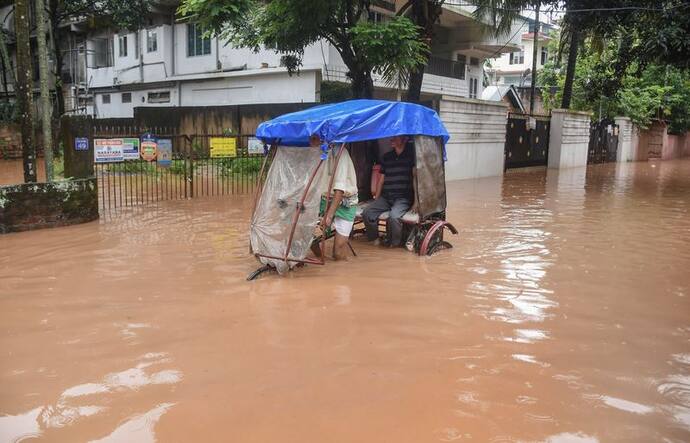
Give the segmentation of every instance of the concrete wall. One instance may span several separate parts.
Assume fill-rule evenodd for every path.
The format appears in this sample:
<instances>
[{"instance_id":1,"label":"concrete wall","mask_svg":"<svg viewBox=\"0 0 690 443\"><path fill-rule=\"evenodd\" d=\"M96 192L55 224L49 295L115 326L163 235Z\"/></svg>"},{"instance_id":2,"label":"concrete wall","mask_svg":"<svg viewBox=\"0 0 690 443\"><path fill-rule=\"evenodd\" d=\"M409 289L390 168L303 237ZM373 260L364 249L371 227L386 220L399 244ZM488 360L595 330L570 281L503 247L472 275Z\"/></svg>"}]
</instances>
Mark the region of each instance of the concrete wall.
<instances>
[{"instance_id":1,"label":"concrete wall","mask_svg":"<svg viewBox=\"0 0 690 443\"><path fill-rule=\"evenodd\" d=\"M671 135L667 133L667 127L664 122L656 121L651 124L649 128L645 129L636 128L639 135L637 145L633 144L633 156L635 161L646 161L650 159L657 159L668 160L690 156L690 137L687 133L680 135Z\"/></svg>"},{"instance_id":2,"label":"concrete wall","mask_svg":"<svg viewBox=\"0 0 690 443\"><path fill-rule=\"evenodd\" d=\"M14 232L69 225L87 222L98 219L98 202L97 183L95 178L46 183L33 183L5 186L0 186L0 234Z\"/></svg>"},{"instance_id":3,"label":"concrete wall","mask_svg":"<svg viewBox=\"0 0 690 443\"><path fill-rule=\"evenodd\" d=\"M686 133L682 135L667 135L667 143L662 148L662 160L681 158L690 155L690 136Z\"/></svg>"},{"instance_id":4,"label":"concrete wall","mask_svg":"<svg viewBox=\"0 0 690 443\"><path fill-rule=\"evenodd\" d=\"M503 175L504 166L504 151L508 109L504 102L485 101L448 96L443 96L440 102L440 115L451 137L447 147L446 180L453 180Z\"/></svg>"},{"instance_id":5,"label":"concrete wall","mask_svg":"<svg viewBox=\"0 0 690 443\"><path fill-rule=\"evenodd\" d=\"M633 143L637 141L634 138L634 127L631 120L626 117L616 117L615 122L619 127L617 154L617 162L627 162L634 161L634 147Z\"/></svg>"},{"instance_id":6,"label":"concrete wall","mask_svg":"<svg viewBox=\"0 0 690 443\"><path fill-rule=\"evenodd\" d=\"M584 112L571 111L562 109L552 109L550 132L549 147L548 168L560 169L585 166L587 165L588 148L590 136L590 126L591 114Z\"/></svg>"}]
</instances>

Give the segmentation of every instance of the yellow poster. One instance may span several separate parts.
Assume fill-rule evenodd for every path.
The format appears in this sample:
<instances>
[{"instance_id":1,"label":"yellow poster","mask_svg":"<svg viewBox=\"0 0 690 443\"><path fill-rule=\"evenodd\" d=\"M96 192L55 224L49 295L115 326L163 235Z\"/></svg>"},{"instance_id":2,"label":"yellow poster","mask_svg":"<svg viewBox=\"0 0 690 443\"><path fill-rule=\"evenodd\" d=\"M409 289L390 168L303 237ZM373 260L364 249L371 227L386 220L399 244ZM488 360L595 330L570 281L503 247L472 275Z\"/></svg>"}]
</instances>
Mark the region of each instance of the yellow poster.
<instances>
[{"instance_id":1,"label":"yellow poster","mask_svg":"<svg viewBox=\"0 0 690 443\"><path fill-rule=\"evenodd\" d=\"M210 157L236 157L237 153L237 139L234 137L210 137Z\"/></svg>"}]
</instances>

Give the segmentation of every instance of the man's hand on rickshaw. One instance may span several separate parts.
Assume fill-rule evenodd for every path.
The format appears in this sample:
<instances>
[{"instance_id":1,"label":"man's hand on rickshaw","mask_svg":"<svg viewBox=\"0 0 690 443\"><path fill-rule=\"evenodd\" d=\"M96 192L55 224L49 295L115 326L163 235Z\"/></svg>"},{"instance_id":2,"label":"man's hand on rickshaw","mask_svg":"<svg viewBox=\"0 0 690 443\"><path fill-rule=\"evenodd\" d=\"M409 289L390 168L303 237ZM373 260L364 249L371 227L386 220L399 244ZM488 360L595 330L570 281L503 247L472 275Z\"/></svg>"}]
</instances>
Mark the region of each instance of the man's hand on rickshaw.
<instances>
[{"instance_id":1,"label":"man's hand on rickshaw","mask_svg":"<svg viewBox=\"0 0 690 443\"><path fill-rule=\"evenodd\" d=\"M327 214L324 216L323 216L320 222L321 227L325 229L329 228L331 226L333 219L332 221L332 216L331 216Z\"/></svg>"}]
</instances>

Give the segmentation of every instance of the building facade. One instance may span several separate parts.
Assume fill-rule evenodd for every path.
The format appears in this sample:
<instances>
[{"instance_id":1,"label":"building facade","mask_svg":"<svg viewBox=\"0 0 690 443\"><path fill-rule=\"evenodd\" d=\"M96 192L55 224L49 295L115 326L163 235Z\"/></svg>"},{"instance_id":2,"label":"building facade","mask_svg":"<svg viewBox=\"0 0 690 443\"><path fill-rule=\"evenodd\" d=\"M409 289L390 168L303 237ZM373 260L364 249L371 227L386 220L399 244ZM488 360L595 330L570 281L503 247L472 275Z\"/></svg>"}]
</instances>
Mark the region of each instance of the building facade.
<instances>
[{"instance_id":1,"label":"building facade","mask_svg":"<svg viewBox=\"0 0 690 443\"><path fill-rule=\"evenodd\" d=\"M63 59L61 70L67 112L92 115L99 118L132 117L135 107L206 106L274 103L320 102L322 81L347 82L347 68L334 47L324 40L306 48L299 73L290 74L281 61L281 54L266 50L255 52L249 49L234 47L214 37L207 38L196 23L180 21L176 15L178 0L160 0L155 2L144 29L129 31L94 25L92 20L75 18L64 25L69 27L68 38L61 40ZM484 85L484 63L486 59L501 53L509 53L518 48L518 38L513 41L491 37L486 25L473 18L471 7L446 5L436 28L436 36L422 86L422 100L428 102L438 101L443 96L480 98ZM369 20L388 20L405 2L401 0L380 0L372 4ZM397 99L402 94L375 76L375 95L379 98ZM9 10L5 22L11 24L13 20Z\"/></svg>"},{"instance_id":2,"label":"building facade","mask_svg":"<svg viewBox=\"0 0 690 443\"><path fill-rule=\"evenodd\" d=\"M527 18L522 18L522 26L529 29L519 35L520 41L517 51L504 53L490 61L487 70L490 85L526 87L531 85L531 73L533 66L534 32L534 20ZM537 39L537 72L556 55L549 53L548 47L556 27L548 23L540 23Z\"/></svg>"}]
</instances>

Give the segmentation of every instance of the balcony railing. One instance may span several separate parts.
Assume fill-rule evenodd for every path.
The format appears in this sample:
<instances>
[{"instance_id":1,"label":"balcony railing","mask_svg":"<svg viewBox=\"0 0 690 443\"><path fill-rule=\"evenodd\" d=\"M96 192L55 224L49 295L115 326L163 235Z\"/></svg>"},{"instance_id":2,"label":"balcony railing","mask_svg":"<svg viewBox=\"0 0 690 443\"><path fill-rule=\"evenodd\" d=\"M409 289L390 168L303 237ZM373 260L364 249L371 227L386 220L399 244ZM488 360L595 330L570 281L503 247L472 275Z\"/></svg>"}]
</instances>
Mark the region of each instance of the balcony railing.
<instances>
[{"instance_id":1,"label":"balcony railing","mask_svg":"<svg viewBox=\"0 0 690 443\"><path fill-rule=\"evenodd\" d=\"M465 79L466 65L465 63L431 56L429 62L425 71L425 72L429 74L458 79L463 80Z\"/></svg>"}]
</instances>

